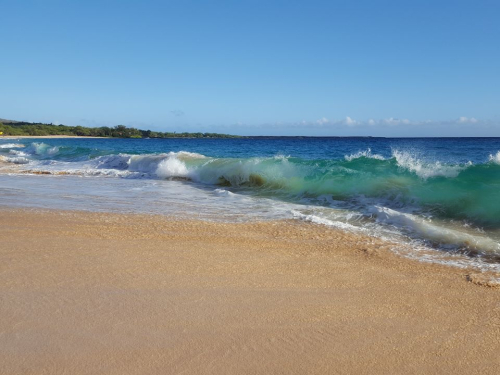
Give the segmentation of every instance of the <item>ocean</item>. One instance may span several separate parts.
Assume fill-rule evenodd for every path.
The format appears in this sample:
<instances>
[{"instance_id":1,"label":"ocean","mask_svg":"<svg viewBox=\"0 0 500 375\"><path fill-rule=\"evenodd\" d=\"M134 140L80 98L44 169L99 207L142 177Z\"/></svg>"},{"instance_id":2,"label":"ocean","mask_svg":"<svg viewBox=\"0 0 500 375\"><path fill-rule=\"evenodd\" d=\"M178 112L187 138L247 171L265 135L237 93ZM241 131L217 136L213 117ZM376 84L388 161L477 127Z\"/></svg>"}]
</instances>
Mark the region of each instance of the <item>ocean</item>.
<instances>
[{"instance_id":1,"label":"ocean","mask_svg":"<svg viewBox=\"0 0 500 375\"><path fill-rule=\"evenodd\" d=\"M148 213L187 218L234 222L290 219L307 222L385 239L392 243L393 250L401 255L427 261L500 272L500 138L364 138L252 137L237 139L105 139L83 138L25 139L0 139L0 191L3 206L12 207L104 211L131 213Z\"/></svg>"}]
</instances>

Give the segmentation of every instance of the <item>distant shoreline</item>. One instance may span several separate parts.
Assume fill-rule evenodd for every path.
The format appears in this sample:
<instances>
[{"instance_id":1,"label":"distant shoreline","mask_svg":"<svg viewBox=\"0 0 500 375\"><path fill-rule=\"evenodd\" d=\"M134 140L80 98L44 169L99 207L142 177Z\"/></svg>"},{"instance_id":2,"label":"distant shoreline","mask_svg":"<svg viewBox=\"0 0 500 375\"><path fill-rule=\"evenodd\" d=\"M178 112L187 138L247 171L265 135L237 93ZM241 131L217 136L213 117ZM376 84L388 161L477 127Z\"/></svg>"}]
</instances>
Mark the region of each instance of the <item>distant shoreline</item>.
<instances>
[{"instance_id":1,"label":"distant shoreline","mask_svg":"<svg viewBox=\"0 0 500 375\"><path fill-rule=\"evenodd\" d=\"M27 139L34 138L32 139L45 138L49 138L47 139L54 138L100 138L98 139L107 138L114 138L112 137L106 137L86 136L80 136L60 135L56 135L36 136L27 136L25 135L21 136L8 135L4 136L0 136L0 139Z\"/></svg>"},{"instance_id":2,"label":"distant shoreline","mask_svg":"<svg viewBox=\"0 0 500 375\"><path fill-rule=\"evenodd\" d=\"M127 127L123 125L117 125L113 127L101 126L103 127L91 127L59 125L40 123L23 122L8 120L0 120L0 134L6 136L24 136L28 137L57 136L91 137L100 138L191 138L240 138L240 136L216 133L203 133L199 132L193 133L185 132L179 133L175 132L163 132L137 129L132 127Z\"/></svg>"}]
</instances>

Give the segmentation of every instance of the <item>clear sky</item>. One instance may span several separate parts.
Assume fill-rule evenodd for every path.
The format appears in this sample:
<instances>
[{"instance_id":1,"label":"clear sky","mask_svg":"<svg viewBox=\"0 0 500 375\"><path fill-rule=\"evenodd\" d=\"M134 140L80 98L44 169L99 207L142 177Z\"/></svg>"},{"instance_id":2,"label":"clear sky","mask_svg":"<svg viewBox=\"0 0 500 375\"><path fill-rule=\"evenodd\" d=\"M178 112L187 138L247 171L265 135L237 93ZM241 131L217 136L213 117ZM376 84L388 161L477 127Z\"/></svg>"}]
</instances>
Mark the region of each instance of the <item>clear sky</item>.
<instances>
[{"instance_id":1,"label":"clear sky","mask_svg":"<svg viewBox=\"0 0 500 375\"><path fill-rule=\"evenodd\" d=\"M113 126L119 124L161 131L209 131L253 135L487 136L500 136L500 0L451 1L385 1L377 0L355 1L105 1L50 1L0 0L0 118L91 126Z\"/></svg>"}]
</instances>

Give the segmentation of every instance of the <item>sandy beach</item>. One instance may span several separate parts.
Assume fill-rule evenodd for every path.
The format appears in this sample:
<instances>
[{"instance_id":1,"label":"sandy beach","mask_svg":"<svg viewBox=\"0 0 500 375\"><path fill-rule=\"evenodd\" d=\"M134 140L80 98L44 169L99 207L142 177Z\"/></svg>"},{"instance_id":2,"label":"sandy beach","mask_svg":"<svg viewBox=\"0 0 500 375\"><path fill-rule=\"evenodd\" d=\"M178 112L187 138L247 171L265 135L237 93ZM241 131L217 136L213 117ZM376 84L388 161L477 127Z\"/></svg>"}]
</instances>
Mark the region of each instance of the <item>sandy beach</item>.
<instances>
[{"instance_id":1,"label":"sandy beach","mask_svg":"<svg viewBox=\"0 0 500 375\"><path fill-rule=\"evenodd\" d=\"M19 210L3 208L0 212L0 374L398 374L496 374L500 365L500 289L480 286L481 276L469 275L467 270L420 263L396 256L388 251L386 243L314 225L286 221L276 222L233 224L175 220L157 216L51 211Z\"/></svg>"},{"instance_id":2,"label":"sandy beach","mask_svg":"<svg viewBox=\"0 0 500 375\"><path fill-rule=\"evenodd\" d=\"M0 120L0 375L500 375L500 136L499 75L500 1L264 1L145 1L2 1Z\"/></svg>"}]
</instances>

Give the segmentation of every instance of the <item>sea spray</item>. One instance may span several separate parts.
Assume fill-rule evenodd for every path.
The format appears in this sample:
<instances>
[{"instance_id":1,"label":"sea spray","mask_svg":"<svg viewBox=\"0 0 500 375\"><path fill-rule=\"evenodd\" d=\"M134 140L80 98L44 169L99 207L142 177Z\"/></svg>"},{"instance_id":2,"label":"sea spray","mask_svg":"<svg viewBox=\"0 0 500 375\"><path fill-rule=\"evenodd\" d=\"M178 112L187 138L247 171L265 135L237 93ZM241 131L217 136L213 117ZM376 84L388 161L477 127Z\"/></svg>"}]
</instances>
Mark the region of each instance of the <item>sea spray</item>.
<instances>
[{"instance_id":1,"label":"sea spray","mask_svg":"<svg viewBox=\"0 0 500 375\"><path fill-rule=\"evenodd\" d=\"M402 168L406 169L414 173L421 178L442 177L456 177L464 169L472 165L471 161L463 165L449 165L443 164L439 161L431 162L426 162L416 157L409 152L394 150L393 152L393 156L396 160L398 165Z\"/></svg>"},{"instance_id":2,"label":"sea spray","mask_svg":"<svg viewBox=\"0 0 500 375\"><path fill-rule=\"evenodd\" d=\"M377 154L372 154L372 152L370 148L366 149L368 150L363 151L359 151L353 154L347 155L344 156L345 160L350 161L360 158L369 158L381 160L385 160L386 159L382 156Z\"/></svg>"},{"instance_id":3,"label":"sea spray","mask_svg":"<svg viewBox=\"0 0 500 375\"><path fill-rule=\"evenodd\" d=\"M500 165L500 152L499 150L496 154L492 155L490 153L489 160L492 162Z\"/></svg>"},{"instance_id":4,"label":"sea spray","mask_svg":"<svg viewBox=\"0 0 500 375\"><path fill-rule=\"evenodd\" d=\"M188 170L185 164L173 155L163 159L159 162L157 167L155 173L159 178L182 177L188 177Z\"/></svg>"},{"instance_id":5,"label":"sea spray","mask_svg":"<svg viewBox=\"0 0 500 375\"><path fill-rule=\"evenodd\" d=\"M48 157L56 155L60 149L56 146L51 146L45 143L41 142L33 142L28 148L27 146L26 152L29 153L43 157Z\"/></svg>"}]
</instances>

